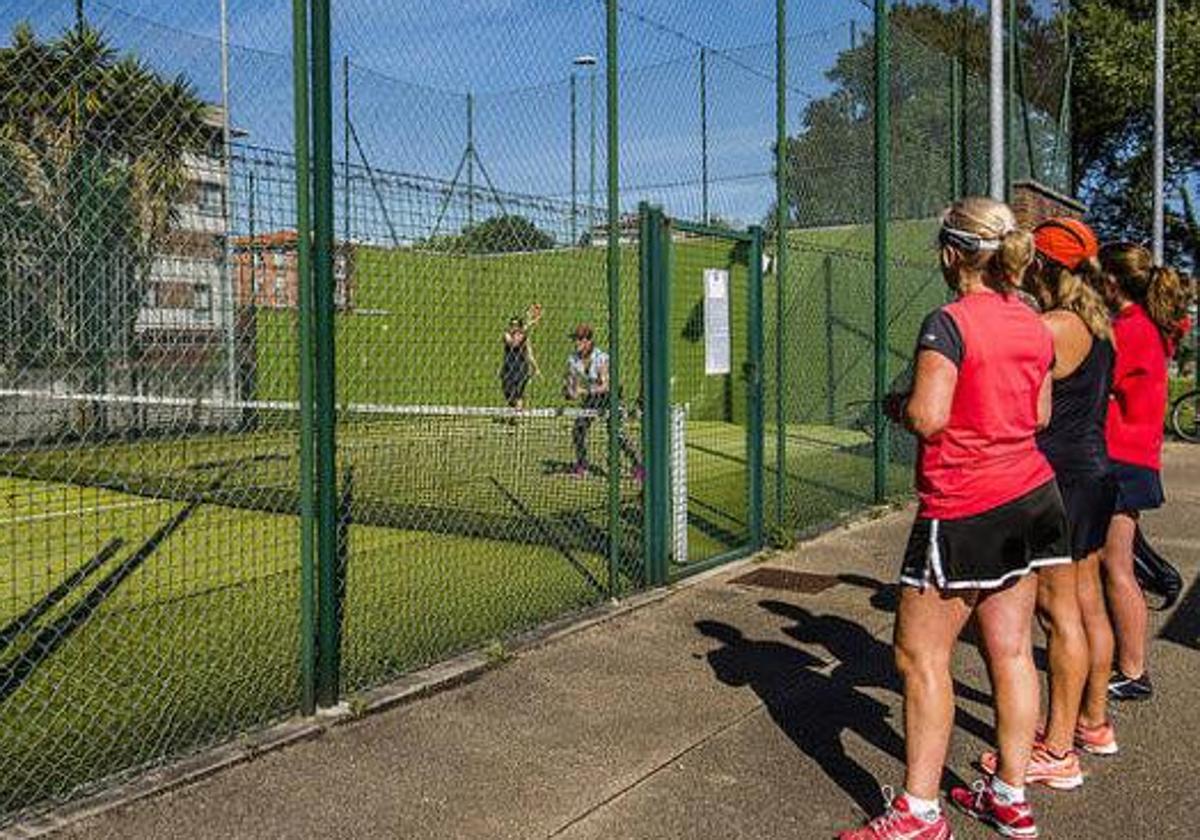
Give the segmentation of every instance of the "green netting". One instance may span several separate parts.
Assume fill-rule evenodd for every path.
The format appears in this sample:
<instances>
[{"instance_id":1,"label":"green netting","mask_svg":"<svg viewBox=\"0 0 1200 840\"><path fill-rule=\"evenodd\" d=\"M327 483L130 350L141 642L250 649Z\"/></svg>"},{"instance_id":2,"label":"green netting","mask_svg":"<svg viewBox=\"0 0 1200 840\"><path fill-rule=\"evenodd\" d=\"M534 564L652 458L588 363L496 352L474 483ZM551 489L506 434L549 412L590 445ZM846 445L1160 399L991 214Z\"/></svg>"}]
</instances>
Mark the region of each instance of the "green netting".
<instances>
[{"instance_id":1,"label":"green netting","mask_svg":"<svg viewBox=\"0 0 1200 840\"><path fill-rule=\"evenodd\" d=\"M332 135L330 281L333 362L315 373L332 391L334 491L319 512L333 525L329 601L319 610L340 654L338 697L647 586L644 467L670 457L690 554L677 570L752 545L746 335L757 327L764 337L763 511L768 533L781 541L874 503L875 224L888 225L888 380L903 377L920 317L945 297L932 246L936 215L955 193L987 189L986 64L982 2L896 4L892 13L892 203L886 219L874 218L874 21L867 3L786 2L786 142L776 148L776 3L748 0L736 8L671 0L624 0L616 6L616 144L610 148L605 2L572 0L541 8L348 0L336 5L331 37L330 113L313 117ZM0 302L0 521L0 826L138 771L303 711L312 663L301 536L314 526L302 508L300 288L291 3L230 0L226 43L215 3L84 0L82 20L58 0L9 0L0 15ZM1011 173L1065 191L1070 185L1062 10L1041 1L1020 4ZM647 450L642 349L646 330L639 203L709 230L670 236L670 418L684 430L669 452ZM705 370L704 270L729 271L734 347L729 374ZM767 230L762 323L748 323L746 229ZM886 494L907 491L913 444L897 432L887 449ZM580 324L610 360L570 368ZM783 174L784 228L776 224L776 172Z\"/></svg>"}]
</instances>

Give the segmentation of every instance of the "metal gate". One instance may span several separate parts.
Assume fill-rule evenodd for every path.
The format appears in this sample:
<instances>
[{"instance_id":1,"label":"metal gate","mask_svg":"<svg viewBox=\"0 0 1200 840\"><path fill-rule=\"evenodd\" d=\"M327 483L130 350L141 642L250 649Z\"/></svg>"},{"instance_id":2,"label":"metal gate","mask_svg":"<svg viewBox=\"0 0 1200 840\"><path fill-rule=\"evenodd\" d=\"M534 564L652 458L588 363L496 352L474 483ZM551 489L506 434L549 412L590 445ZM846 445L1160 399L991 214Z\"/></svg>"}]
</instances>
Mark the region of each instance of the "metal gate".
<instances>
[{"instance_id":1,"label":"metal gate","mask_svg":"<svg viewBox=\"0 0 1200 840\"><path fill-rule=\"evenodd\" d=\"M643 443L647 457L647 483L644 497L646 524L646 568L650 582L659 583L715 566L759 549L763 543L763 315L762 292L763 233L760 227L735 230L667 218L659 208L641 207L642 372L646 398Z\"/></svg>"}]
</instances>

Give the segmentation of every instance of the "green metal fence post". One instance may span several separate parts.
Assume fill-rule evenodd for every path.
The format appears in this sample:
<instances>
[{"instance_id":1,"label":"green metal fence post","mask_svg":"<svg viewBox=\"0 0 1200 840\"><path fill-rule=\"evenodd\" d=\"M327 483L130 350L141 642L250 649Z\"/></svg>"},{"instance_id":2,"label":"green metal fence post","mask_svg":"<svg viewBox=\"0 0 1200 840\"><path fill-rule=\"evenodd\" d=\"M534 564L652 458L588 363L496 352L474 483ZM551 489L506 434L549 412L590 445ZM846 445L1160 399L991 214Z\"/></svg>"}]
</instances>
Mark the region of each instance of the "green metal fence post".
<instances>
[{"instance_id":1,"label":"green metal fence post","mask_svg":"<svg viewBox=\"0 0 1200 840\"><path fill-rule=\"evenodd\" d=\"M707 225L709 221L709 164L708 131L707 76L707 48L701 46L699 56L699 68L700 78L699 82L701 131L701 144L702 202L702 222Z\"/></svg>"},{"instance_id":2,"label":"green metal fence post","mask_svg":"<svg viewBox=\"0 0 1200 840\"><path fill-rule=\"evenodd\" d=\"M608 465L609 595L615 598L619 593L619 568L623 550L620 489L621 383L621 337L619 169L618 93L618 0L606 0L607 193L608 215L607 272L608 293L611 391L608 418Z\"/></svg>"},{"instance_id":3,"label":"green metal fence post","mask_svg":"<svg viewBox=\"0 0 1200 840\"><path fill-rule=\"evenodd\" d=\"M751 548L756 551L763 547L763 462L764 436L763 397L763 275L763 253L764 233L761 227L753 226L748 230L752 238L749 250L749 294L748 307L749 329L748 352L749 356L747 389L749 398L748 417L748 437L749 497L750 503L749 526Z\"/></svg>"},{"instance_id":4,"label":"green metal fence post","mask_svg":"<svg viewBox=\"0 0 1200 840\"><path fill-rule=\"evenodd\" d=\"M669 380L670 372L669 349L669 240L664 241L666 223L661 209L644 204L639 207L641 240L640 247L642 310L644 314L642 332L642 373L646 398L646 410L643 429L643 441L647 471L644 496L644 564L648 585L661 585L667 582L667 561L670 521L670 453Z\"/></svg>"},{"instance_id":5,"label":"green metal fence post","mask_svg":"<svg viewBox=\"0 0 1200 840\"><path fill-rule=\"evenodd\" d=\"M874 497L877 504L885 500L889 448L887 420L883 412L883 402L888 386L888 301L888 226L890 215L890 58L888 0L875 0L875 47L874 54L876 82L875 87L875 154L874 317L874 424L875 438L874 461Z\"/></svg>"},{"instance_id":6,"label":"green metal fence post","mask_svg":"<svg viewBox=\"0 0 1200 840\"><path fill-rule=\"evenodd\" d=\"M337 487L335 421L335 361L334 298L332 256L334 214L333 199L332 116L330 37L330 0L312 0L312 55L313 225L315 378L318 579L319 583L317 704L324 707L335 705L339 697L340 657L340 628L338 621L337 594L340 584L337 578Z\"/></svg>"},{"instance_id":7,"label":"green metal fence post","mask_svg":"<svg viewBox=\"0 0 1200 840\"><path fill-rule=\"evenodd\" d=\"M963 196L963 171L964 157L962 124L963 116L963 80L962 75L963 63L959 56L953 56L951 61L950 110L951 135L950 188L950 200L957 200Z\"/></svg>"},{"instance_id":8,"label":"green metal fence post","mask_svg":"<svg viewBox=\"0 0 1200 840\"><path fill-rule=\"evenodd\" d=\"M776 250L775 271L776 277L775 316L775 407L776 438L775 525L781 535L785 527L784 518L786 486L786 429L784 405L784 391L787 381L785 366L785 346L784 287L787 280L787 216L786 173L787 117L786 0L776 0L776 80L775 196L776 206L775 222Z\"/></svg>"},{"instance_id":9,"label":"green metal fence post","mask_svg":"<svg viewBox=\"0 0 1200 840\"><path fill-rule=\"evenodd\" d=\"M1007 32L1005 79L1005 134L1007 139L1004 157L1004 193L1006 201L1012 201L1012 185L1014 180L1015 144L1018 134L1016 128L1016 97L1015 93L1017 56L1016 49L1017 25L1016 0L1007 0L1006 8L1007 22Z\"/></svg>"},{"instance_id":10,"label":"green metal fence post","mask_svg":"<svg viewBox=\"0 0 1200 840\"><path fill-rule=\"evenodd\" d=\"M837 389L835 339L835 310L833 264L832 255L826 254L822 261L823 272L825 344L825 379L826 401L826 423L834 427L836 420L836 393Z\"/></svg>"},{"instance_id":11,"label":"green metal fence post","mask_svg":"<svg viewBox=\"0 0 1200 840\"><path fill-rule=\"evenodd\" d=\"M316 635L314 530L315 526L313 442L314 436L311 241L309 149L308 40L307 0L293 0L294 151L296 162L296 207L298 296L300 436L299 468L300 472L300 650L301 711L308 716L315 711ZM258 251L252 234L250 259L253 273ZM253 303L256 289L252 283L251 298Z\"/></svg>"}]
</instances>

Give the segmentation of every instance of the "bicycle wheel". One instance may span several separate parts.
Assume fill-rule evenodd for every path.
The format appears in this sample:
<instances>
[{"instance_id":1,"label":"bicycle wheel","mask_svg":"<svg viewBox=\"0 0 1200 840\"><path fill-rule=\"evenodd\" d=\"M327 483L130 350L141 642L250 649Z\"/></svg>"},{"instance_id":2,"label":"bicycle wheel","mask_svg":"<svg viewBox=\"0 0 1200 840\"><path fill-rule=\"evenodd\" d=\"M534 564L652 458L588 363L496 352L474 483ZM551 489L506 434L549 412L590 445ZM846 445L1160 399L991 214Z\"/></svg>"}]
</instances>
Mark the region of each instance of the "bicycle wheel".
<instances>
[{"instance_id":1,"label":"bicycle wheel","mask_svg":"<svg viewBox=\"0 0 1200 840\"><path fill-rule=\"evenodd\" d=\"M1197 402L1200 402L1200 391L1191 391L1177 398L1172 407L1171 418L1173 430L1178 437L1186 441L1197 442L1200 438L1200 429L1197 425Z\"/></svg>"}]
</instances>

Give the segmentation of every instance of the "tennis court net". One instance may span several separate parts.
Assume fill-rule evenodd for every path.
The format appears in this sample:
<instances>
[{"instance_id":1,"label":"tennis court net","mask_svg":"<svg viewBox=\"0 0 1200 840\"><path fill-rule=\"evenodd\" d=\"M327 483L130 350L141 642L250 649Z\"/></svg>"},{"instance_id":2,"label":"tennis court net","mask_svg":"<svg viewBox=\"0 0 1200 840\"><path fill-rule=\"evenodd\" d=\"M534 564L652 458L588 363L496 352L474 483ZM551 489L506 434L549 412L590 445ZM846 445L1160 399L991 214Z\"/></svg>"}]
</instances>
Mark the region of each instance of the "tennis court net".
<instances>
[{"instance_id":1,"label":"tennis court net","mask_svg":"<svg viewBox=\"0 0 1200 840\"><path fill-rule=\"evenodd\" d=\"M570 408L516 409L481 406L345 404L336 411L337 469L345 516L355 524L535 543L565 539L593 551L604 540L607 497L605 419L602 412ZM146 497L203 501L228 507L295 515L299 509L299 404L280 401L237 401L0 388L0 476L100 488ZM628 413L623 419L622 498L633 520L640 496L640 418Z\"/></svg>"}]
</instances>

